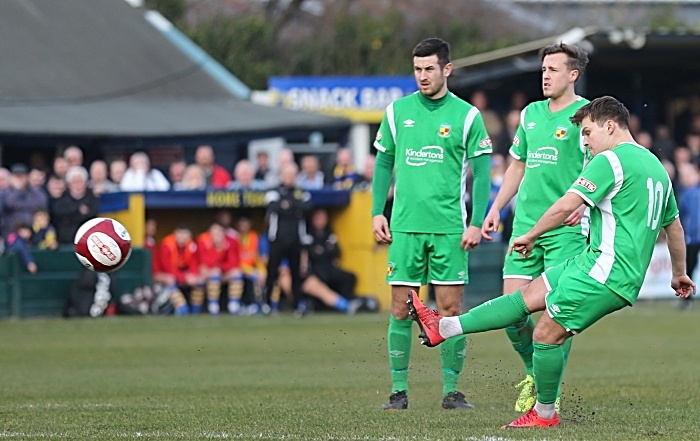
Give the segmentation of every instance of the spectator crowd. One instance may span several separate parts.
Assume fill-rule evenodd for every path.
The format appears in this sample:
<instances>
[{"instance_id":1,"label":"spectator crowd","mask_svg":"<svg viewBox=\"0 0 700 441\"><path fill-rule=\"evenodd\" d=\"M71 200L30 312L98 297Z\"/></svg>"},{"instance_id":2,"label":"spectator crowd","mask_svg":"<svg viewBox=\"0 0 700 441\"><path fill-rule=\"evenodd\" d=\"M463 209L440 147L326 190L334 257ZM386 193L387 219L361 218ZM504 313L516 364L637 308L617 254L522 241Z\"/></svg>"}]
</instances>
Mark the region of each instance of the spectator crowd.
<instances>
[{"instance_id":1,"label":"spectator crowd","mask_svg":"<svg viewBox=\"0 0 700 441\"><path fill-rule=\"evenodd\" d=\"M302 156L300 173L291 150L282 150L276 159L277 169L270 170L266 153L258 154L256 164L244 159L235 164L232 177L225 168L216 163L211 146L201 146L196 149L193 165L179 160L170 164L167 177L152 166L147 152L134 152L127 162L120 159L109 162L95 160L85 169L82 149L71 145L53 160L51 172L17 163L8 169L0 168L0 224L4 246L20 256L30 273L38 271L30 249L56 249L60 245L71 245L79 225L98 215L100 195L120 191L170 191L215 189L266 191L266 232L255 231L250 214L238 213L235 224L227 211L219 212L206 230L195 233L187 225L181 224L157 243L157 221L148 219L145 246L151 251L153 280L159 290L167 292L174 312L179 315L205 313L218 314L223 310L231 314L271 314L286 306L302 316L311 309L326 308L352 314L359 309L376 310L377 306L354 293L356 277L338 267L339 248L328 224L328 216L322 208L313 209L307 190L332 188L337 179L338 188L353 188L348 182L367 183L371 178L371 169L367 176L357 175L347 162L353 159L348 149L339 149L338 175L326 183L317 156ZM307 218L310 233L306 233Z\"/></svg>"}]
</instances>

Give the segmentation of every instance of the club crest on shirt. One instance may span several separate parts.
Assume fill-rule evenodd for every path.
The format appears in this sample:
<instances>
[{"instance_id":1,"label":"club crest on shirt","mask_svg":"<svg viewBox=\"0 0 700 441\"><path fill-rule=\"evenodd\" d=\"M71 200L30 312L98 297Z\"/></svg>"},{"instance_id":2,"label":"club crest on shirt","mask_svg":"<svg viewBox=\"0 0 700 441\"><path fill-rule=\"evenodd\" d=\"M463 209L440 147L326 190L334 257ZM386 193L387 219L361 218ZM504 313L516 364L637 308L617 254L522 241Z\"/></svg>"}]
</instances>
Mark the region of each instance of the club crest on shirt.
<instances>
[{"instance_id":1,"label":"club crest on shirt","mask_svg":"<svg viewBox=\"0 0 700 441\"><path fill-rule=\"evenodd\" d=\"M441 124L440 128L439 129L439 136L444 138L448 138L450 135L451 130L451 126L447 124Z\"/></svg>"},{"instance_id":2,"label":"club crest on shirt","mask_svg":"<svg viewBox=\"0 0 700 441\"><path fill-rule=\"evenodd\" d=\"M590 192L595 192L595 191L597 187L595 184L588 180L582 177L580 177L575 181L574 185L576 186L580 186L584 188Z\"/></svg>"},{"instance_id":3,"label":"club crest on shirt","mask_svg":"<svg viewBox=\"0 0 700 441\"><path fill-rule=\"evenodd\" d=\"M565 136L567 135L567 127L563 126L558 126L555 132L555 138L559 140L565 140L569 137Z\"/></svg>"}]
</instances>

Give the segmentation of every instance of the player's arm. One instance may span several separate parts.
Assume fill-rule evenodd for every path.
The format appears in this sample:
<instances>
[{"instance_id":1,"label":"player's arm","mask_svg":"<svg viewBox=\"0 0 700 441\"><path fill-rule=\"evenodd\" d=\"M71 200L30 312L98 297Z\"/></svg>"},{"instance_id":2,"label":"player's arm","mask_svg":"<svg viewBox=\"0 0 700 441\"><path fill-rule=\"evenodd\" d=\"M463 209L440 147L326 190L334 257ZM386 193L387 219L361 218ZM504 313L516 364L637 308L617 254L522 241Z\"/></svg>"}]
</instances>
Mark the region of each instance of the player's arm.
<instances>
[{"instance_id":1,"label":"player's arm","mask_svg":"<svg viewBox=\"0 0 700 441\"><path fill-rule=\"evenodd\" d=\"M490 156L492 152L492 142L487 132L481 115L474 106L467 116L468 120L471 113L475 113L471 124L466 135L466 146L468 161L473 173L472 200L472 210L470 223L462 235L461 247L466 250L476 248L482 239L481 230L489 201L491 185L490 168Z\"/></svg>"},{"instance_id":2,"label":"player's arm","mask_svg":"<svg viewBox=\"0 0 700 441\"><path fill-rule=\"evenodd\" d=\"M499 212L508 204L517 193L524 176L525 170L525 162L518 160L513 160L505 172L502 184L492 206L491 210Z\"/></svg>"},{"instance_id":3,"label":"player's arm","mask_svg":"<svg viewBox=\"0 0 700 441\"><path fill-rule=\"evenodd\" d=\"M388 221L383 214L391 182L394 164L394 155L389 155L379 151L376 158L373 178L372 183L372 212L373 232L378 243L391 243L391 236L388 225Z\"/></svg>"},{"instance_id":4,"label":"player's arm","mask_svg":"<svg viewBox=\"0 0 700 441\"><path fill-rule=\"evenodd\" d=\"M500 220L500 213L503 209L512 199L517 193L525 171L525 162L518 160L513 160L506 171L499 191L483 223L482 230L482 236L489 241L493 240L489 233L498 231Z\"/></svg>"},{"instance_id":5,"label":"player's arm","mask_svg":"<svg viewBox=\"0 0 700 441\"><path fill-rule=\"evenodd\" d=\"M667 244L671 259L672 269L672 286L677 296L684 298L696 293L696 286L686 273L685 263L686 255L684 231L679 218L676 218L672 223L664 227L667 237Z\"/></svg>"},{"instance_id":6,"label":"player's arm","mask_svg":"<svg viewBox=\"0 0 700 441\"><path fill-rule=\"evenodd\" d=\"M526 134L521 123L518 127L509 152L514 159L508 167L506 171L499 191L484 221L482 229L482 236L491 242L492 238L489 233L497 231L499 227L500 219L500 213L503 209L513 198L517 193L524 176L526 164L527 152L527 141ZM526 108L526 107L521 115L521 122Z\"/></svg>"},{"instance_id":7,"label":"player's arm","mask_svg":"<svg viewBox=\"0 0 700 441\"><path fill-rule=\"evenodd\" d=\"M502 184L492 206L491 211L500 212L512 199L517 193L524 176L526 165L528 145L527 140L527 135L523 126L524 119L527 107L521 113L521 122L518 126L509 153L514 159L506 170Z\"/></svg>"},{"instance_id":8,"label":"player's arm","mask_svg":"<svg viewBox=\"0 0 700 441\"><path fill-rule=\"evenodd\" d=\"M558 200L550 207L530 230L528 233L514 240L508 253L512 255L513 249L524 257L528 257L536 240L545 233L551 231L559 226L576 210L584 203L584 199L578 194L573 192L568 192Z\"/></svg>"},{"instance_id":9,"label":"player's arm","mask_svg":"<svg viewBox=\"0 0 700 441\"><path fill-rule=\"evenodd\" d=\"M387 244L391 242L391 235L389 230L388 221L383 214L391 184L392 175L395 161L396 143L396 128L394 120L394 108L393 103L388 106L382 122L375 137L374 146L378 152L376 158L374 173L372 183L372 218L373 232L376 240L380 243Z\"/></svg>"},{"instance_id":10,"label":"player's arm","mask_svg":"<svg viewBox=\"0 0 700 441\"><path fill-rule=\"evenodd\" d=\"M684 232L680 218L672 185L669 178L666 198L666 202L661 224L666 232L667 238L667 246L670 254L672 267L672 278L671 285L677 296L685 298L696 292L696 286L686 273L686 248Z\"/></svg>"}]
</instances>

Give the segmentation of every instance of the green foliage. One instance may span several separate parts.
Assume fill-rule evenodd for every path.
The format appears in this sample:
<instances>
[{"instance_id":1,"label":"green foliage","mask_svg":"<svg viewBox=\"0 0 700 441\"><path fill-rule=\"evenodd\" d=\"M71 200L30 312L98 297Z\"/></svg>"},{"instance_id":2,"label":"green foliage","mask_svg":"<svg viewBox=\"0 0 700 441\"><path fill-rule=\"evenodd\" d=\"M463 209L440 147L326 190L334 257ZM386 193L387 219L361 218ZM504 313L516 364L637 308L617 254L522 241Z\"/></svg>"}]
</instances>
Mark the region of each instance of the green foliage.
<instances>
[{"instance_id":1,"label":"green foliage","mask_svg":"<svg viewBox=\"0 0 700 441\"><path fill-rule=\"evenodd\" d=\"M653 31L673 31L680 27L684 26L683 21L677 19L678 10L677 5L671 4L665 4L655 9L650 18L650 26Z\"/></svg>"},{"instance_id":2,"label":"green foliage","mask_svg":"<svg viewBox=\"0 0 700 441\"><path fill-rule=\"evenodd\" d=\"M284 62L278 53L277 38L277 31L263 16L251 15L239 18L219 17L201 22L187 31L190 38L247 85L254 89L266 89L268 77L284 73Z\"/></svg>"},{"instance_id":3,"label":"green foliage","mask_svg":"<svg viewBox=\"0 0 700 441\"><path fill-rule=\"evenodd\" d=\"M457 18L425 20L420 26L410 27L399 8L391 8L384 16L374 16L368 11L360 10L352 12L348 8L337 11L330 19L330 24L322 28L320 37L294 51L298 55L296 60L287 64L293 67L290 74L295 75L401 75L410 74L412 70L411 50L420 40L430 37L438 37L450 42L453 58L463 57L509 44L513 39L494 40L479 22L475 20Z\"/></svg>"},{"instance_id":4,"label":"green foliage","mask_svg":"<svg viewBox=\"0 0 700 441\"><path fill-rule=\"evenodd\" d=\"M181 23L187 10L186 0L145 0L144 4L149 9L158 11L171 22L176 24Z\"/></svg>"},{"instance_id":5,"label":"green foliage","mask_svg":"<svg viewBox=\"0 0 700 441\"><path fill-rule=\"evenodd\" d=\"M391 389L385 342L388 314L347 316L320 313L300 320L284 314L277 317L119 317L95 319L40 319L0 322L3 379L0 383L2 434L5 439L178 440L184 439L289 440L475 440L498 439L521 440L697 440L700 430L697 368L700 356L693 341L700 332L700 308L682 312L672 304L640 303L606 318L575 338L564 379L562 427L549 430L502 431L499 427L519 416L512 409L517 392L512 386L522 378L524 367L501 331L470 336L460 388L477 410L466 413L441 410L441 377L438 350L424 348L414 336L410 375L410 408L403 412L381 411Z\"/></svg>"},{"instance_id":6,"label":"green foliage","mask_svg":"<svg viewBox=\"0 0 700 441\"><path fill-rule=\"evenodd\" d=\"M453 59L514 43L514 38L494 39L486 28L476 19L455 17L444 18L436 11L435 17L428 17L417 25L411 25L398 7L390 8L384 15L375 15L361 8L354 8L352 2L339 3L335 9L329 8L325 16L294 22L293 25L278 27L274 19L261 12L239 17L221 16L196 23L183 29L193 40L252 89L266 89L268 77L275 75L404 75L412 72L411 51L417 42L427 37L438 36L451 42Z\"/></svg>"},{"instance_id":7,"label":"green foliage","mask_svg":"<svg viewBox=\"0 0 700 441\"><path fill-rule=\"evenodd\" d=\"M374 17L368 13L352 14L347 11L338 11L331 19L331 25L325 27L323 37L315 40L310 46L306 54L307 60L300 66L307 66L307 69L300 69L294 74L304 74L304 70L313 75L365 75L388 74L404 74L410 71L410 56L407 56L407 51L414 43L406 40L404 16L397 10L392 10L384 16Z\"/></svg>"}]
</instances>

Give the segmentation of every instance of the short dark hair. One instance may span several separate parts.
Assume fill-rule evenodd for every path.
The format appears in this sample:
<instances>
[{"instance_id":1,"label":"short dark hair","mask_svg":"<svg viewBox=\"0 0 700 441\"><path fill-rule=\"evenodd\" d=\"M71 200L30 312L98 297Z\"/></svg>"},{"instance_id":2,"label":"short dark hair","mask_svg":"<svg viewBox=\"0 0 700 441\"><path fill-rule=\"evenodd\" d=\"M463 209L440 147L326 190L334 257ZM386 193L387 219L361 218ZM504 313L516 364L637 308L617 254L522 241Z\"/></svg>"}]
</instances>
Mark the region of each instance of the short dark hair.
<instances>
[{"instance_id":1,"label":"short dark hair","mask_svg":"<svg viewBox=\"0 0 700 441\"><path fill-rule=\"evenodd\" d=\"M579 72L579 78L583 73L589 61L587 52L575 45L570 45L563 43L552 44L541 49L540 48L539 55L542 62L547 55L559 53L563 53L567 55L568 59L567 66L571 71L576 70Z\"/></svg>"},{"instance_id":2,"label":"short dark hair","mask_svg":"<svg viewBox=\"0 0 700 441\"><path fill-rule=\"evenodd\" d=\"M22 229L24 229L32 231L32 227L25 221L18 221L13 224L13 231L17 232L18 231Z\"/></svg>"},{"instance_id":3,"label":"short dark hair","mask_svg":"<svg viewBox=\"0 0 700 441\"><path fill-rule=\"evenodd\" d=\"M570 121L577 126L580 126L584 118L588 117L592 122L597 123L600 127L606 120L612 120L619 126L624 129L628 129L630 116L628 109L619 101L613 97L609 96L604 96L595 99L577 110L574 116L570 117Z\"/></svg>"},{"instance_id":4,"label":"short dark hair","mask_svg":"<svg viewBox=\"0 0 700 441\"><path fill-rule=\"evenodd\" d=\"M451 63L450 54L450 44L443 40L438 38L429 38L423 40L417 44L413 50L413 57L428 57L433 55L437 55L439 65L444 68L446 64Z\"/></svg>"},{"instance_id":5,"label":"short dark hair","mask_svg":"<svg viewBox=\"0 0 700 441\"><path fill-rule=\"evenodd\" d=\"M220 227L225 230L229 227L228 226L222 222L217 220L216 220L209 226L216 226Z\"/></svg>"}]
</instances>

